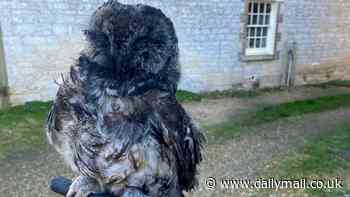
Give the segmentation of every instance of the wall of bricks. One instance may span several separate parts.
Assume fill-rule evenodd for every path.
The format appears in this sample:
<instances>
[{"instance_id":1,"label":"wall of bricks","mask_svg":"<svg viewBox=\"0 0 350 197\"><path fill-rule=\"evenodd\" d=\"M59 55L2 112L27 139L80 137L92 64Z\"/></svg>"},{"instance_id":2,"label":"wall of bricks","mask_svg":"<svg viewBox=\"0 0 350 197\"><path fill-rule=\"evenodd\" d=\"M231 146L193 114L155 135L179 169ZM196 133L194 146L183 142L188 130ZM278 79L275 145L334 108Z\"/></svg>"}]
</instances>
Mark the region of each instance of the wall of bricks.
<instances>
[{"instance_id":1,"label":"wall of bricks","mask_svg":"<svg viewBox=\"0 0 350 197\"><path fill-rule=\"evenodd\" d=\"M283 27L284 39L284 43L293 42L297 42L297 75L296 80L297 84L314 83L337 79L350 79L350 1L340 0L331 1L327 0L314 1L308 0L304 1L292 0L285 1L284 9L288 10L285 14L285 23ZM286 9L292 7L296 9Z\"/></svg>"},{"instance_id":2,"label":"wall of bricks","mask_svg":"<svg viewBox=\"0 0 350 197\"><path fill-rule=\"evenodd\" d=\"M181 54L182 76L180 88L192 91L206 91L226 89L241 83L245 83L250 76L255 76L260 82L260 86L280 86L285 68L285 51L295 41L297 50L297 84L312 83L326 80L350 78L350 52L350 19L350 1L340 0L289 0L283 2L280 10L284 20L278 29L281 34L281 40L278 44L279 59L271 61L264 61L246 62L240 61L239 54L242 50L240 42L241 16L244 11L244 1L239 0L119 0L123 3L145 3L162 9L173 21L180 41L179 45ZM81 31L87 23L90 15L104 0L0 0L0 18L3 35L6 62L9 81L11 103L20 103L33 100L51 100L58 88L53 81L59 77L60 73L66 72L84 45L84 41Z\"/></svg>"},{"instance_id":3,"label":"wall of bricks","mask_svg":"<svg viewBox=\"0 0 350 197\"><path fill-rule=\"evenodd\" d=\"M81 34L81 30L95 7L97 7L103 1L93 0L86 1L80 0L56 0L52 1L44 0L0 0L0 19L3 32L3 39L5 51L10 97L11 103L21 103L33 100L50 100L55 94L57 87L53 80L58 78L62 72L66 72L83 46Z\"/></svg>"},{"instance_id":4,"label":"wall of bricks","mask_svg":"<svg viewBox=\"0 0 350 197\"><path fill-rule=\"evenodd\" d=\"M241 62L241 67L251 70L251 75L256 75L260 82L260 86L267 87L282 85L285 76L287 52L295 42L296 53L295 84L298 85L323 82L331 80L344 79L350 79L350 39L350 25L350 1L338 0L331 1L327 0L311 1L313 0L286 0L281 3L280 11L282 22L279 26L278 31L281 36L281 41L277 43L277 50L279 53L279 59L272 61Z\"/></svg>"}]
</instances>

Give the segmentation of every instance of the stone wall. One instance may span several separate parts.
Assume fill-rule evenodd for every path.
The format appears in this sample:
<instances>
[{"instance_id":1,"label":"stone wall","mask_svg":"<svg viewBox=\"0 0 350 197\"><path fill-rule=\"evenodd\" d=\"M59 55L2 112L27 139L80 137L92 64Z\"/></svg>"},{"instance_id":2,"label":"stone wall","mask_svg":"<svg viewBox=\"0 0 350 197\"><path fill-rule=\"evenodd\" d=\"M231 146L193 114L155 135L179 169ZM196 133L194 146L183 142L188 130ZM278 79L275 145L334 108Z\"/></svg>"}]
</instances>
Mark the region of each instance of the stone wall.
<instances>
[{"instance_id":1,"label":"stone wall","mask_svg":"<svg viewBox=\"0 0 350 197\"><path fill-rule=\"evenodd\" d=\"M311 1L287 0L284 5L285 11L285 23L283 29L285 42L296 42L297 50L297 71L296 84L316 83L338 79L350 79L350 1L338 0L331 1L327 0ZM291 6L295 9L286 9Z\"/></svg>"},{"instance_id":2,"label":"stone wall","mask_svg":"<svg viewBox=\"0 0 350 197\"><path fill-rule=\"evenodd\" d=\"M331 80L344 79L350 79L350 39L348 39L350 35L350 1L336 0L333 1L325 0L314 1L310 0L285 0L281 5L279 12L281 22L278 28L280 35L280 42L277 42L277 49L279 56L277 60L269 61L241 62L240 66L245 70L249 70L250 74L243 76L255 75L260 81L260 87L269 87L283 85L286 67L287 50L293 47L293 43L295 43L296 52L295 73L295 84L298 85L323 82Z\"/></svg>"},{"instance_id":3,"label":"stone wall","mask_svg":"<svg viewBox=\"0 0 350 197\"><path fill-rule=\"evenodd\" d=\"M85 24L93 9L103 1L96 0L92 1L74 0L56 0L52 1L44 0L0 0L0 18L2 28L8 75L8 82L10 90L10 99L12 103L21 103L33 100L50 100L55 94L57 87L54 82L62 72L66 72L81 48L83 43L81 35L81 30Z\"/></svg>"},{"instance_id":4,"label":"stone wall","mask_svg":"<svg viewBox=\"0 0 350 197\"><path fill-rule=\"evenodd\" d=\"M158 0L119 0L123 3L145 3L161 9L168 16L173 20L179 40L179 44L182 69L182 78L180 88L197 92L231 88L233 83L239 82L241 77L241 70L236 68L240 66L237 54L240 49L239 43L239 34L240 28L239 24L241 11L245 7L241 0L170 0L166 1Z\"/></svg>"},{"instance_id":5,"label":"stone wall","mask_svg":"<svg viewBox=\"0 0 350 197\"><path fill-rule=\"evenodd\" d=\"M297 84L311 83L325 80L349 78L350 69L349 64L350 37L350 1L338 0L321 0L317 1L307 0L289 0L283 2L280 10L283 20L278 30L281 34L281 40L276 48L280 51L278 60L267 61L244 62L240 60L239 54L242 50L240 43L241 16L244 12L244 0L119 0L123 3L145 3L162 9L173 21L178 34L182 68L182 76L180 88L195 91L206 91L226 89L243 82L254 76L259 80L262 87L280 85L285 68L285 52L290 44L296 41L297 55ZM84 46L84 42L81 31L87 23L89 17L92 13L104 0L0 0L0 18L3 36L11 99L11 103L21 103L33 100L50 100L54 95L57 87L53 81L59 77L60 73L66 72Z\"/></svg>"},{"instance_id":6,"label":"stone wall","mask_svg":"<svg viewBox=\"0 0 350 197\"><path fill-rule=\"evenodd\" d=\"M53 80L58 77L60 73L66 72L79 51L83 46L83 41L81 31L87 23L89 17L93 11L103 0L18 0L1 0L0 5L0 15L1 25L4 31L4 42L6 54L11 100L14 104L32 100L44 100L51 99L57 88ZM180 41L179 45L181 54L182 72L181 88L193 91L200 91L230 88L233 82L238 82L241 74L234 69L239 65L237 54L239 47L238 42L240 11L242 7L241 0L211 0L207 1L197 0L171 0L167 1L155 0L140 1L124 0L123 3L145 3L162 9L174 22Z\"/></svg>"}]
</instances>

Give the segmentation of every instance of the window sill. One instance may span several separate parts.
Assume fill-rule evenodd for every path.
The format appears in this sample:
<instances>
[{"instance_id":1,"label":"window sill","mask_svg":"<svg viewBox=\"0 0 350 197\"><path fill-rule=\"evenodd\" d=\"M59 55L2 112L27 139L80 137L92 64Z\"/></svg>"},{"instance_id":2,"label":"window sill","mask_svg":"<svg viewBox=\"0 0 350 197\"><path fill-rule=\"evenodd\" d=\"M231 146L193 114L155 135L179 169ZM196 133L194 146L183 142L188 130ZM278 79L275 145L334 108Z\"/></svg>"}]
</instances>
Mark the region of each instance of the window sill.
<instances>
[{"instance_id":1,"label":"window sill","mask_svg":"<svg viewBox=\"0 0 350 197\"><path fill-rule=\"evenodd\" d=\"M241 61L249 62L252 61L268 61L277 60L278 58L279 57L275 54L273 55L241 55L240 57Z\"/></svg>"}]
</instances>

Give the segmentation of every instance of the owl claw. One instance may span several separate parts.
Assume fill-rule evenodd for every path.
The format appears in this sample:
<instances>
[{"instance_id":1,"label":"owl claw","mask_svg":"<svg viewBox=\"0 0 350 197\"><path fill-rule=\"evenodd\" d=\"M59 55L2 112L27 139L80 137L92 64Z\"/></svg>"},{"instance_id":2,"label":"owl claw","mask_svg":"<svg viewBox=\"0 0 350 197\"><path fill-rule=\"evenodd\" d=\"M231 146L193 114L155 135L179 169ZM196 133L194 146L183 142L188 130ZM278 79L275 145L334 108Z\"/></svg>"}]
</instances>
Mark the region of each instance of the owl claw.
<instances>
[{"instance_id":1,"label":"owl claw","mask_svg":"<svg viewBox=\"0 0 350 197\"><path fill-rule=\"evenodd\" d=\"M95 179L94 181L94 179L82 176L78 176L80 177L76 178L70 187L66 197L87 197L91 194L100 192L100 188L99 185Z\"/></svg>"}]
</instances>

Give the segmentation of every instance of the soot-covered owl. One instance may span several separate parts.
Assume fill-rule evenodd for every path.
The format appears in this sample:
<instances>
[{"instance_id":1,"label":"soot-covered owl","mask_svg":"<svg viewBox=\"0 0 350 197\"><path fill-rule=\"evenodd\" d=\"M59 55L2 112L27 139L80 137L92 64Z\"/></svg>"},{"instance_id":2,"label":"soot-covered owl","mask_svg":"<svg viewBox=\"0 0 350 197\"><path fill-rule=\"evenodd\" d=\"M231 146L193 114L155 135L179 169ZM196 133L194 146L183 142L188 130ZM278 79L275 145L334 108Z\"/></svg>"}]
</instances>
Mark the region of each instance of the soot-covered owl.
<instances>
[{"instance_id":1,"label":"soot-covered owl","mask_svg":"<svg viewBox=\"0 0 350 197\"><path fill-rule=\"evenodd\" d=\"M197 184L196 176L197 172L197 166L202 160L201 152L203 136L181 105L177 102L175 94L180 76L180 71L178 59L178 40L172 22L158 9L144 5L124 5L114 0L110 0L96 10L85 33L88 42L87 46L60 85L54 104L49 114L47 126L47 135L50 142L79 176L74 181L69 190L67 196L85 197L92 193L105 192L118 197L183 197L183 191L192 190Z\"/></svg>"}]
</instances>

